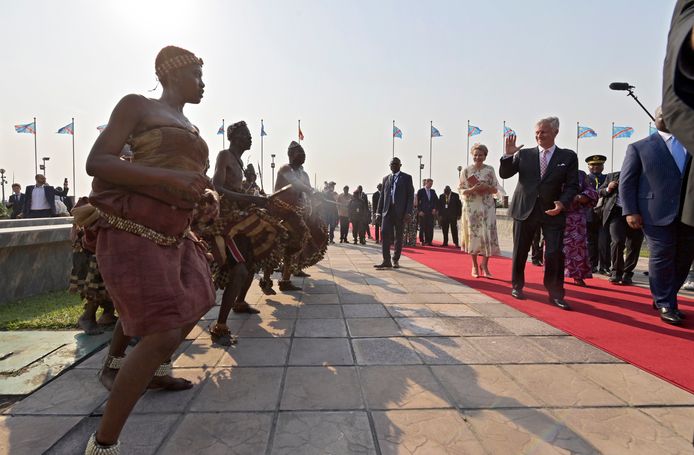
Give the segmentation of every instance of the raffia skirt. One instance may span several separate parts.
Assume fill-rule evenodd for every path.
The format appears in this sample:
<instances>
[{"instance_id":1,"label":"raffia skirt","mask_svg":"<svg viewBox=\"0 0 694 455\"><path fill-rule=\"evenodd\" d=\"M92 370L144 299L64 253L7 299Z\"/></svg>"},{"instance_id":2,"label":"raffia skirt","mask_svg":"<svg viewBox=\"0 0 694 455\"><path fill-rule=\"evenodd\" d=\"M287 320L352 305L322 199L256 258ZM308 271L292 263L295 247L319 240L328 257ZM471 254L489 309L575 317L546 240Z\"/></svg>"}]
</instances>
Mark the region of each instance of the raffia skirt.
<instances>
[{"instance_id":1,"label":"raffia skirt","mask_svg":"<svg viewBox=\"0 0 694 455\"><path fill-rule=\"evenodd\" d=\"M114 229L101 229L97 238L96 253L100 272L120 317L124 332L127 336L142 336L182 327L197 321L215 304L215 293L210 271L203 249L190 239L184 239L179 245L169 247L159 246L150 240L127 232Z\"/></svg>"}]
</instances>

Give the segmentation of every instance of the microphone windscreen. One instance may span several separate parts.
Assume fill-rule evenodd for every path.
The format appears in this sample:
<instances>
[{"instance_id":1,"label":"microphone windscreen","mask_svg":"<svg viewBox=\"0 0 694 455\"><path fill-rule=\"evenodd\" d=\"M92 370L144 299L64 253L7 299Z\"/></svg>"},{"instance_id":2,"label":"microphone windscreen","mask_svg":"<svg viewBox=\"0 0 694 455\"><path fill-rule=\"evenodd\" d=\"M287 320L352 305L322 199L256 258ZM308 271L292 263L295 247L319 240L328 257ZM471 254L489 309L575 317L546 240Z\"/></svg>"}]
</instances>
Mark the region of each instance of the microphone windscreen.
<instances>
[{"instance_id":1,"label":"microphone windscreen","mask_svg":"<svg viewBox=\"0 0 694 455\"><path fill-rule=\"evenodd\" d=\"M630 90L628 89L633 88L629 83L623 82L613 82L609 84L609 88L612 90L623 91Z\"/></svg>"}]
</instances>

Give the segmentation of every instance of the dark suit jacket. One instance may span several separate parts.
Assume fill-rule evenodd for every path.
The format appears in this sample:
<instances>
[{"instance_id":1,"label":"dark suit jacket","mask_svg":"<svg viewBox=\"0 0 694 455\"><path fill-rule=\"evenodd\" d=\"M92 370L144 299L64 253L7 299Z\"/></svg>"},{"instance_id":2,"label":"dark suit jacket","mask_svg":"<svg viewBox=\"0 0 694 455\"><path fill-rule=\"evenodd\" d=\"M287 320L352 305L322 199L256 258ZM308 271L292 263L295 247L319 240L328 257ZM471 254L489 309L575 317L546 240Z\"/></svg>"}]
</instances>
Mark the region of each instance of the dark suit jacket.
<instances>
[{"instance_id":1,"label":"dark suit jacket","mask_svg":"<svg viewBox=\"0 0 694 455\"><path fill-rule=\"evenodd\" d=\"M380 201L381 191L377 191L372 194L372 209L375 215L376 212L377 214L378 209L379 199ZM375 222L380 224L380 219L377 219Z\"/></svg>"},{"instance_id":2,"label":"dark suit jacket","mask_svg":"<svg viewBox=\"0 0 694 455\"><path fill-rule=\"evenodd\" d=\"M23 212L23 208L25 199L25 194L20 192L19 198L14 193L9 196L7 208L11 208L11 218L13 219L17 218L18 215Z\"/></svg>"},{"instance_id":3,"label":"dark suit jacket","mask_svg":"<svg viewBox=\"0 0 694 455\"><path fill-rule=\"evenodd\" d=\"M694 0L679 0L675 7L668 38L667 51L663 69L663 96L662 105L665 122L669 129L687 149L690 155L694 156L694 53L686 49L690 38L690 32L694 24ZM694 227L694 169L690 159L686 168L683 190L681 210L681 221Z\"/></svg>"},{"instance_id":4,"label":"dark suit jacket","mask_svg":"<svg viewBox=\"0 0 694 455\"><path fill-rule=\"evenodd\" d=\"M411 176L401 171L395 188L394 197L394 205L392 201L392 188L393 174L386 175L383 180L383 193L379 200L377 213L381 215L382 219L391 211L393 211L397 220L404 220L405 215L412 212L414 197L414 189Z\"/></svg>"},{"instance_id":5,"label":"dark suit jacket","mask_svg":"<svg viewBox=\"0 0 694 455\"><path fill-rule=\"evenodd\" d=\"M544 176L540 180L540 159L538 146L520 150L511 157L502 157L499 172L500 178L507 179L518 173L518 182L509 208L509 212L515 220L525 220L530 216L538 199L544 211L554 208L554 201L561 201L567 210L570 206L574 197L579 192L578 175L578 162L576 153L568 149L556 148L548 165ZM560 219L565 219L565 213L556 216Z\"/></svg>"},{"instance_id":6,"label":"dark suit jacket","mask_svg":"<svg viewBox=\"0 0 694 455\"><path fill-rule=\"evenodd\" d=\"M677 218L680 208L680 201L683 177L664 141L657 132L647 137L629 145L623 162L620 179L620 191L623 210L623 215L640 214L643 219L643 223L658 226L665 226L670 224ZM687 157L687 161L691 161L691 157Z\"/></svg>"},{"instance_id":7,"label":"dark suit jacket","mask_svg":"<svg viewBox=\"0 0 694 455\"><path fill-rule=\"evenodd\" d=\"M426 214L431 214L433 210L438 209L438 197L434 189L430 189L430 200L427 196L426 189L422 188L417 191L417 205L418 211L422 211Z\"/></svg>"},{"instance_id":8,"label":"dark suit jacket","mask_svg":"<svg viewBox=\"0 0 694 455\"><path fill-rule=\"evenodd\" d=\"M461 217L462 213L462 204L459 196L457 193L451 192L448 204L448 208L446 208L446 198L445 194L441 194L439 198L439 217L446 219L457 219Z\"/></svg>"},{"instance_id":9,"label":"dark suit jacket","mask_svg":"<svg viewBox=\"0 0 694 455\"><path fill-rule=\"evenodd\" d=\"M599 196L603 198L603 204L601 207L601 214L602 224L606 225L609 217L619 197L619 186L615 189L608 192L607 188L610 182L615 181L619 181L620 172L613 172L606 176L603 183L598 190Z\"/></svg>"},{"instance_id":10,"label":"dark suit jacket","mask_svg":"<svg viewBox=\"0 0 694 455\"><path fill-rule=\"evenodd\" d=\"M56 216L55 195L62 197L67 196L67 189L61 188L56 188L49 185L44 185L44 191L47 202L51 211L51 215ZM25 200L23 210L23 214L25 218L31 209L32 196L35 185L28 185L25 190Z\"/></svg>"}]
</instances>

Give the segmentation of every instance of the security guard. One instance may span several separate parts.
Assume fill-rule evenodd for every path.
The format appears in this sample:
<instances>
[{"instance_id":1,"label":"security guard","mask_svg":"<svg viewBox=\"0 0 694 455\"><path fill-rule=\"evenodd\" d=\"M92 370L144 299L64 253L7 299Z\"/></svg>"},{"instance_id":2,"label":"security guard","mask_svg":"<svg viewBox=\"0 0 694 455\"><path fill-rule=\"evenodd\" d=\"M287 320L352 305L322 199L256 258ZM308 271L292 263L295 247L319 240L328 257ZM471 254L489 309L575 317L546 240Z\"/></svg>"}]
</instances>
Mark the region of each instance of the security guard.
<instances>
[{"instance_id":1,"label":"security guard","mask_svg":"<svg viewBox=\"0 0 694 455\"><path fill-rule=\"evenodd\" d=\"M598 272L609 276L611 263L610 258L610 237L608 228L603 225L601 218L601 201L599 200L598 205L595 209L588 211L587 218L588 242L589 255L592 271L594 273ZM584 159L588 166L588 177L594 185L596 190L604 183L606 176L603 172L605 163L607 159L605 155L593 155Z\"/></svg>"}]
</instances>

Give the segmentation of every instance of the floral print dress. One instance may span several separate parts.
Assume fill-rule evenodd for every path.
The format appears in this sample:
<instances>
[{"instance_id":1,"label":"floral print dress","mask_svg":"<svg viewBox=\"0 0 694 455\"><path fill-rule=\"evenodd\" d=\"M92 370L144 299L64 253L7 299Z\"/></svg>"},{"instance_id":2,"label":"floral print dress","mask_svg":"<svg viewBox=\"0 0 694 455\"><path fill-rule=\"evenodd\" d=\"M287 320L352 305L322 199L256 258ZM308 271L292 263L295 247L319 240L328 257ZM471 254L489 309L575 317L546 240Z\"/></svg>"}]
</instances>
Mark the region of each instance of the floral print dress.
<instances>
[{"instance_id":1,"label":"floral print dress","mask_svg":"<svg viewBox=\"0 0 694 455\"><path fill-rule=\"evenodd\" d=\"M470 181L472 176L480 183L485 183L494 187L498 187L498 182L493 167L484 164L478 170L475 165L468 166L461 174L459 192L463 204L461 230L462 250L470 254L479 254L487 257L496 255L500 255L496 219L496 206L493 194L483 194L463 195L463 191L475 185Z\"/></svg>"}]
</instances>

